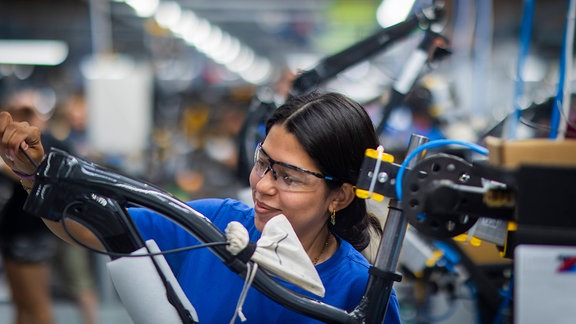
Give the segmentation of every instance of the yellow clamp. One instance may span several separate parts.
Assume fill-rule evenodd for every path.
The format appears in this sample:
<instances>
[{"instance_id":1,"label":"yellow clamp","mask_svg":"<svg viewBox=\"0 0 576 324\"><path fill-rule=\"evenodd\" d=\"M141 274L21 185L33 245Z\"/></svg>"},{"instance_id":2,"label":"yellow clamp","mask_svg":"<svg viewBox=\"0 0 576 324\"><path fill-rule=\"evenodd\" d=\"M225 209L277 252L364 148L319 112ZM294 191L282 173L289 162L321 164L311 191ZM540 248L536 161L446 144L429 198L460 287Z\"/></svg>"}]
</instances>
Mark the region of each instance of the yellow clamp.
<instances>
[{"instance_id":1,"label":"yellow clamp","mask_svg":"<svg viewBox=\"0 0 576 324\"><path fill-rule=\"evenodd\" d=\"M356 188L355 190L356 196L362 199L371 199L379 202L384 200L384 196L373 192L374 187L377 179L377 175L379 174L380 170L381 161L390 163L394 161L394 157L391 155L384 152L383 146L380 146L376 149L367 149L364 156L377 160L373 173L372 182L368 190L360 189Z\"/></svg>"}]
</instances>

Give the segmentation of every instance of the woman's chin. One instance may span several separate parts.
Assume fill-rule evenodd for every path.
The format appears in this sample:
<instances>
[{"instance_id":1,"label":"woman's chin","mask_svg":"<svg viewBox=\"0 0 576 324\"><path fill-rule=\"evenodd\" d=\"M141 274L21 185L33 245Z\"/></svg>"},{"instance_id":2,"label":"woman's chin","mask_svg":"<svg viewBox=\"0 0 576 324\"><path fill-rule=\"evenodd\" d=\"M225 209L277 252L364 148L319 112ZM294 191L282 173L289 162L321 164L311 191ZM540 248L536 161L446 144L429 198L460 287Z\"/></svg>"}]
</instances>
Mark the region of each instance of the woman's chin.
<instances>
[{"instance_id":1,"label":"woman's chin","mask_svg":"<svg viewBox=\"0 0 576 324\"><path fill-rule=\"evenodd\" d=\"M255 225L257 229L261 232L262 232L265 225L268 221L278 215L266 215L256 214L254 220Z\"/></svg>"}]
</instances>

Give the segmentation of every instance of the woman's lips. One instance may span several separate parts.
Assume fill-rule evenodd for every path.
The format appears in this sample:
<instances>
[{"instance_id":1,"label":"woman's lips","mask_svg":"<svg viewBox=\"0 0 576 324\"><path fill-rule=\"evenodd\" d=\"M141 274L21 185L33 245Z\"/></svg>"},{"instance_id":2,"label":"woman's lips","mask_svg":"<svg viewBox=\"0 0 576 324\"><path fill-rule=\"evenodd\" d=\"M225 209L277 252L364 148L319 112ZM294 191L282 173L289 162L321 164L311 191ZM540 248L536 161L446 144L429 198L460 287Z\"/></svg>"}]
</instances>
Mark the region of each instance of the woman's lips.
<instances>
[{"instance_id":1,"label":"woman's lips","mask_svg":"<svg viewBox=\"0 0 576 324\"><path fill-rule=\"evenodd\" d=\"M263 215L270 214L278 214L279 210L270 206L267 205L257 200L255 200L254 208L257 214Z\"/></svg>"}]
</instances>

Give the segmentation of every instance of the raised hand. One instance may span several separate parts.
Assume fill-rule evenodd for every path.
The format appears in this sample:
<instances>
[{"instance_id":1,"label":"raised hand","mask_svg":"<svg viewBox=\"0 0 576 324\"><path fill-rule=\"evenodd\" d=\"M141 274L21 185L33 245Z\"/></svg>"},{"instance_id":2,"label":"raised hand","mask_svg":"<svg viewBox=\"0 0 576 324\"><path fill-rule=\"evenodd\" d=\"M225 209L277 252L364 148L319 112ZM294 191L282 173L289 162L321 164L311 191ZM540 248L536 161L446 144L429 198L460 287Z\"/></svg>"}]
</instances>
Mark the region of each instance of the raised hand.
<instances>
[{"instance_id":1,"label":"raised hand","mask_svg":"<svg viewBox=\"0 0 576 324\"><path fill-rule=\"evenodd\" d=\"M22 178L33 176L36 171L36 167L41 161L44 155L44 149L41 142L40 130L36 127L32 126L27 122L16 122L8 112L0 112L0 156L8 167L12 169L14 173Z\"/></svg>"}]
</instances>

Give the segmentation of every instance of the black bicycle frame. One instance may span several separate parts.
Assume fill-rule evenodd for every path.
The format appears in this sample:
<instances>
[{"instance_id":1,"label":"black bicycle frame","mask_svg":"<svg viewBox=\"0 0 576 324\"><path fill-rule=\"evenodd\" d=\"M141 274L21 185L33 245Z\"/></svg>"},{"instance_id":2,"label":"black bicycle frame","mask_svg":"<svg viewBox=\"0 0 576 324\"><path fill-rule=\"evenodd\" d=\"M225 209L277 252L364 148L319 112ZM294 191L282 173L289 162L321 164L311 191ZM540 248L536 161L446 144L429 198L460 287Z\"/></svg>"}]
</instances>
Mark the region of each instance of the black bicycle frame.
<instances>
[{"instance_id":1,"label":"black bicycle frame","mask_svg":"<svg viewBox=\"0 0 576 324\"><path fill-rule=\"evenodd\" d=\"M139 206L151 209L177 224L204 243L225 242L227 237L204 216L171 194L155 186L110 170L57 149L52 149L44 158L37 171L35 184L23 208L34 215L54 221L60 221L65 217L81 223L94 233L107 251L115 253L129 253L144 246L144 242L128 214L126 206ZM268 297L286 307L310 317L329 323L381 323L385 314L393 283L401 278L395 271L407 221L401 217L401 211L397 210L388 216L375 264L370 270L370 276L365 294L360 303L353 311L349 312L297 293L284 287L263 271L258 270L253 281L253 286ZM208 247L222 262L239 275L246 276L248 264L228 252L225 246L218 245ZM399 225L389 224L399 219Z\"/></svg>"},{"instance_id":2,"label":"black bicycle frame","mask_svg":"<svg viewBox=\"0 0 576 324\"><path fill-rule=\"evenodd\" d=\"M66 217L85 225L99 238L107 251L129 253L142 246L142 240L130 218L125 207L132 204L152 209L179 225L202 242L226 242L226 236L204 216L170 194L154 186L108 170L97 165L73 156L63 151L54 149L48 153L39 167L35 184L23 208L34 215L55 221L59 221ZM258 270L253 281L253 286L273 300L293 310L325 322L340 323L363 323L364 311L348 312L291 291L278 283L263 271ZM224 246L211 246L212 252L233 271L242 276L246 274L247 264L228 252Z\"/></svg>"}]
</instances>

